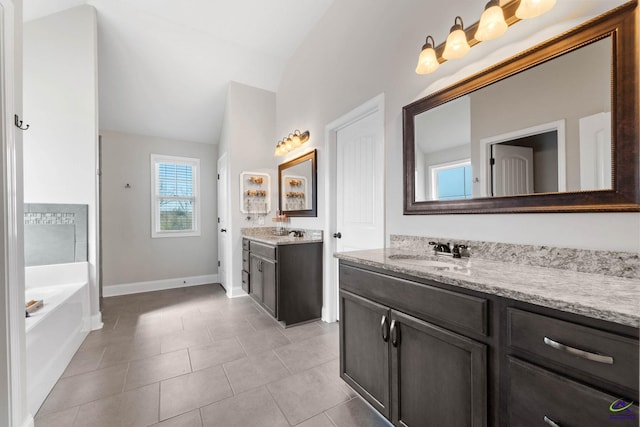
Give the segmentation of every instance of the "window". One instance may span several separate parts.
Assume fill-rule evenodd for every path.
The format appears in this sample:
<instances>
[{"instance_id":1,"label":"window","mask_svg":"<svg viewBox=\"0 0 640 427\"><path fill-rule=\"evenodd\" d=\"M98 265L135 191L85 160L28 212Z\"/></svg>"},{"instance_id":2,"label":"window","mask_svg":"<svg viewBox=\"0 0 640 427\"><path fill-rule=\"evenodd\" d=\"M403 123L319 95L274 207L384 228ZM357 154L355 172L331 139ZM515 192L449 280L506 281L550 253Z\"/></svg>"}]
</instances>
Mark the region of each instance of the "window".
<instances>
[{"instance_id":1,"label":"window","mask_svg":"<svg viewBox=\"0 0 640 427\"><path fill-rule=\"evenodd\" d=\"M432 200L438 200L467 199L472 198L471 166L470 160L463 160L461 161L453 162L436 165L430 167L431 175L431 182Z\"/></svg>"},{"instance_id":2,"label":"window","mask_svg":"<svg viewBox=\"0 0 640 427\"><path fill-rule=\"evenodd\" d=\"M152 238L196 236L200 236L199 217L200 206L199 193L199 159L177 157L151 154L152 213Z\"/></svg>"}]
</instances>

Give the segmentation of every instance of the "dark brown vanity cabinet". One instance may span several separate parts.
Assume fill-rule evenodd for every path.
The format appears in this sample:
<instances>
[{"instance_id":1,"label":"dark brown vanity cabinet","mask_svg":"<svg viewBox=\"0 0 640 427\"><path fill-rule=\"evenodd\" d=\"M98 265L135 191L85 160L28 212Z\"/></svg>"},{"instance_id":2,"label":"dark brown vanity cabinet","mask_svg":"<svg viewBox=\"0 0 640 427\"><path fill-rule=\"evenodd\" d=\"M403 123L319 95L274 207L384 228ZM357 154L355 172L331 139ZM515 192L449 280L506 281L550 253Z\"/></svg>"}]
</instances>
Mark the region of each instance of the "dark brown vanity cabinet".
<instances>
[{"instance_id":1,"label":"dark brown vanity cabinet","mask_svg":"<svg viewBox=\"0 0 640 427\"><path fill-rule=\"evenodd\" d=\"M272 316L286 325L290 325L320 318L322 306L322 242L316 242L280 245L271 245L247 239L243 239L243 248L248 247L248 262L249 266L248 283L249 294ZM243 251L243 261L245 256Z\"/></svg>"},{"instance_id":2,"label":"dark brown vanity cabinet","mask_svg":"<svg viewBox=\"0 0 640 427\"><path fill-rule=\"evenodd\" d=\"M433 323L429 320L401 312L398 308L407 306L409 312L422 312L425 299L443 300L445 305L453 303L458 296L447 291L405 280L393 278L341 264L340 273L341 377L397 426L424 426L479 427L487 425L487 388L486 345ZM484 305L481 299L469 300L462 296L462 301ZM404 298L402 289L413 296L413 302ZM485 329L483 325L474 325L481 330Z\"/></svg>"},{"instance_id":3,"label":"dark brown vanity cabinet","mask_svg":"<svg viewBox=\"0 0 640 427\"><path fill-rule=\"evenodd\" d=\"M639 329L487 294L476 292L401 274L340 260L340 373L342 378L396 426L571 427L593 427L638 426Z\"/></svg>"}]
</instances>

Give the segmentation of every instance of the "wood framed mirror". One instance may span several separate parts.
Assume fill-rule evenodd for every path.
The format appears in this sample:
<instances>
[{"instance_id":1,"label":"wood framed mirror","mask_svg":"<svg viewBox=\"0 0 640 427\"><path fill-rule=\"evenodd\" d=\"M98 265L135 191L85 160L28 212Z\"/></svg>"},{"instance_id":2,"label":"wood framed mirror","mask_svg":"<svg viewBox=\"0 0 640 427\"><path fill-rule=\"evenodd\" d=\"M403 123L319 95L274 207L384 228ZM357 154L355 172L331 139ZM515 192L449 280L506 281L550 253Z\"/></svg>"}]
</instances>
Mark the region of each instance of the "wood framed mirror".
<instances>
[{"instance_id":1,"label":"wood framed mirror","mask_svg":"<svg viewBox=\"0 0 640 427\"><path fill-rule=\"evenodd\" d=\"M636 1L626 4L546 42L404 107L403 114L404 214L640 211L640 179L638 129L638 60L636 32Z\"/></svg>"},{"instance_id":2,"label":"wood framed mirror","mask_svg":"<svg viewBox=\"0 0 640 427\"><path fill-rule=\"evenodd\" d=\"M280 211L290 217L317 217L317 149L284 163L280 164L278 168L279 208Z\"/></svg>"}]
</instances>

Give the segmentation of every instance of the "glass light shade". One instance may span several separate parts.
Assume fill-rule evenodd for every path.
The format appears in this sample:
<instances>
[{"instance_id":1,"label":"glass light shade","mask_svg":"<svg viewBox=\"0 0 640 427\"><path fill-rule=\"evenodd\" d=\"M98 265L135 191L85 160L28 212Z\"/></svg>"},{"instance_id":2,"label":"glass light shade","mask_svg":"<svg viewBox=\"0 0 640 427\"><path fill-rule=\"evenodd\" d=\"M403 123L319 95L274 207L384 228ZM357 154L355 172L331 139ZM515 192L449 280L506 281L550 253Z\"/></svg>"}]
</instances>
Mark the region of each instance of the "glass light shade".
<instances>
[{"instance_id":1,"label":"glass light shade","mask_svg":"<svg viewBox=\"0 0 640 427\"><path fill-rule=\"evenodd\" d=\"M486 8L482 15L476 32L474 36L475 39L481 41L487 41L498 37L505 33L508 27L504 17L504 13L501 7L497 5L493 5L487 8Z\"/></svg>"},{"instance_id":2,"label":"glass light shade","mask_svg":"<svg viewBox=\"0 0 640 427\"><path fill-rule=\"evenodd\" d=\"M276 156L280 156L284 155L286 151L285 151L283 146L280 142L276 147L275 154Z\"/></svg>"},{"instance_id":3,"label":"glass light shade","mask_svg":"<svg viewBox=\"0 0 640 427\"><path fill-rule=\"evenodd\" d=\"M467 54L470 49L465 32L461 27L456 28L458 29L453 29L448 36L443 54L442 53L443 58L448 60L461 58Z\"/></svg>"},{"instance_id":4,"label":"glass light shade","mask_svg":"<svg viewBox=\"0 0 640 427\"><path fill-rule=\"evenodd\" d=\"M515 13L516 17L520 19L527 19L536 17L548 11L554 7L556 0L521 0L520 4L518 8Z\"/></svg>"},{"instance_id":5,"label":"glass light shade","mask_svg":"<svg viewBox=\"0 0 640 427\"><path fill-rule=\"evenodd\" d=\"M299 135L298 134L294 134L291 139L294 148L297 148L302 145L302 143Z\"/></svg>"},{"instance_id":6,"label":"glass light shade","mask_svg":"<svg viewBox=\"0 0 640 427\"><path fill-rule=\"evenodd\" d=\"M294 148L293 144L292 139L288 137L284 142L285 147L288 152Z\"/></svg>"},{"instance_id":7,"label":"glass light shade","mask_svg":"<svg viewBox=\"0 0 640 427\"><path fill-rule=\"evenodd\" d=\"M422 75L431 73L435 71L440 65L434 48L429 45L425 45L419 56L418 63L415 72Z\"/></svg>"}]
</instances>

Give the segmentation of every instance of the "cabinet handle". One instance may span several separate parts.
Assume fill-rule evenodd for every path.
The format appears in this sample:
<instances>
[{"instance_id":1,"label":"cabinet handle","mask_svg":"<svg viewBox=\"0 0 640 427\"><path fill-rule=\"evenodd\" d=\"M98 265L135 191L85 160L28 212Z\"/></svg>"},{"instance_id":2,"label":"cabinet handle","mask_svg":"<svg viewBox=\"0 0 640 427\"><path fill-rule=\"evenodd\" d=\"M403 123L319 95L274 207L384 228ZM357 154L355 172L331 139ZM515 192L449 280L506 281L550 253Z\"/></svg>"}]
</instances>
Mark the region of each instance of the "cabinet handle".
<instances>
[{"instance_id":1,"label":"cabinet handle","mask_svg":"<svg viewBox=\"0 0 640 427\"><path fill-rule=\"evenodd\" d=\"M391 323L390 330L391 342L394 347L397 347L399 342L399 330L396 326L396 322L394 319Z\"/></svg>"},{"instance_id":2,"label":"cabinet handle","mask_svg":"<svg viewBox=\"0 0 640 427\"><path fill-rule=\"evenodd\" d=\"M383 315L382 318L380 327L381 327L382 338L384 342L388 342L389 336L389 331L387 327L387 319L386 315Z\"/></svg>"},{"instance_id":3,"label":"cabinet handle","mask_svg":"<svg viewBox=\"0 0 640 427\"><path fill-rule=\"evenodd\" d=\"M262 272L262 262L260 259L258 262L258 272Z\"/></svg>"},{"instance_id":4,"label":"cabinet handle","mask_svg":"<svg viewBox=\"0 0 640 427\"><path fill-rule=\"evenodd\" d=\"M554 421L546 416L545 415L543 419L546 424L552 427L559 427L561 426Z\"/></svg>"},{"instance_id":5,"label":"cabinet handle","mask_svg":"<svg viewBox=\"0 0 640 427\"><path fill-rule=\"evenodd\" d=\"M594 353L572 347L566 345L555 341L545 336L543 341L547 345L555 349L595 362L613 365L614 361L613 357Z\"/></svg>"}]
</instances>

